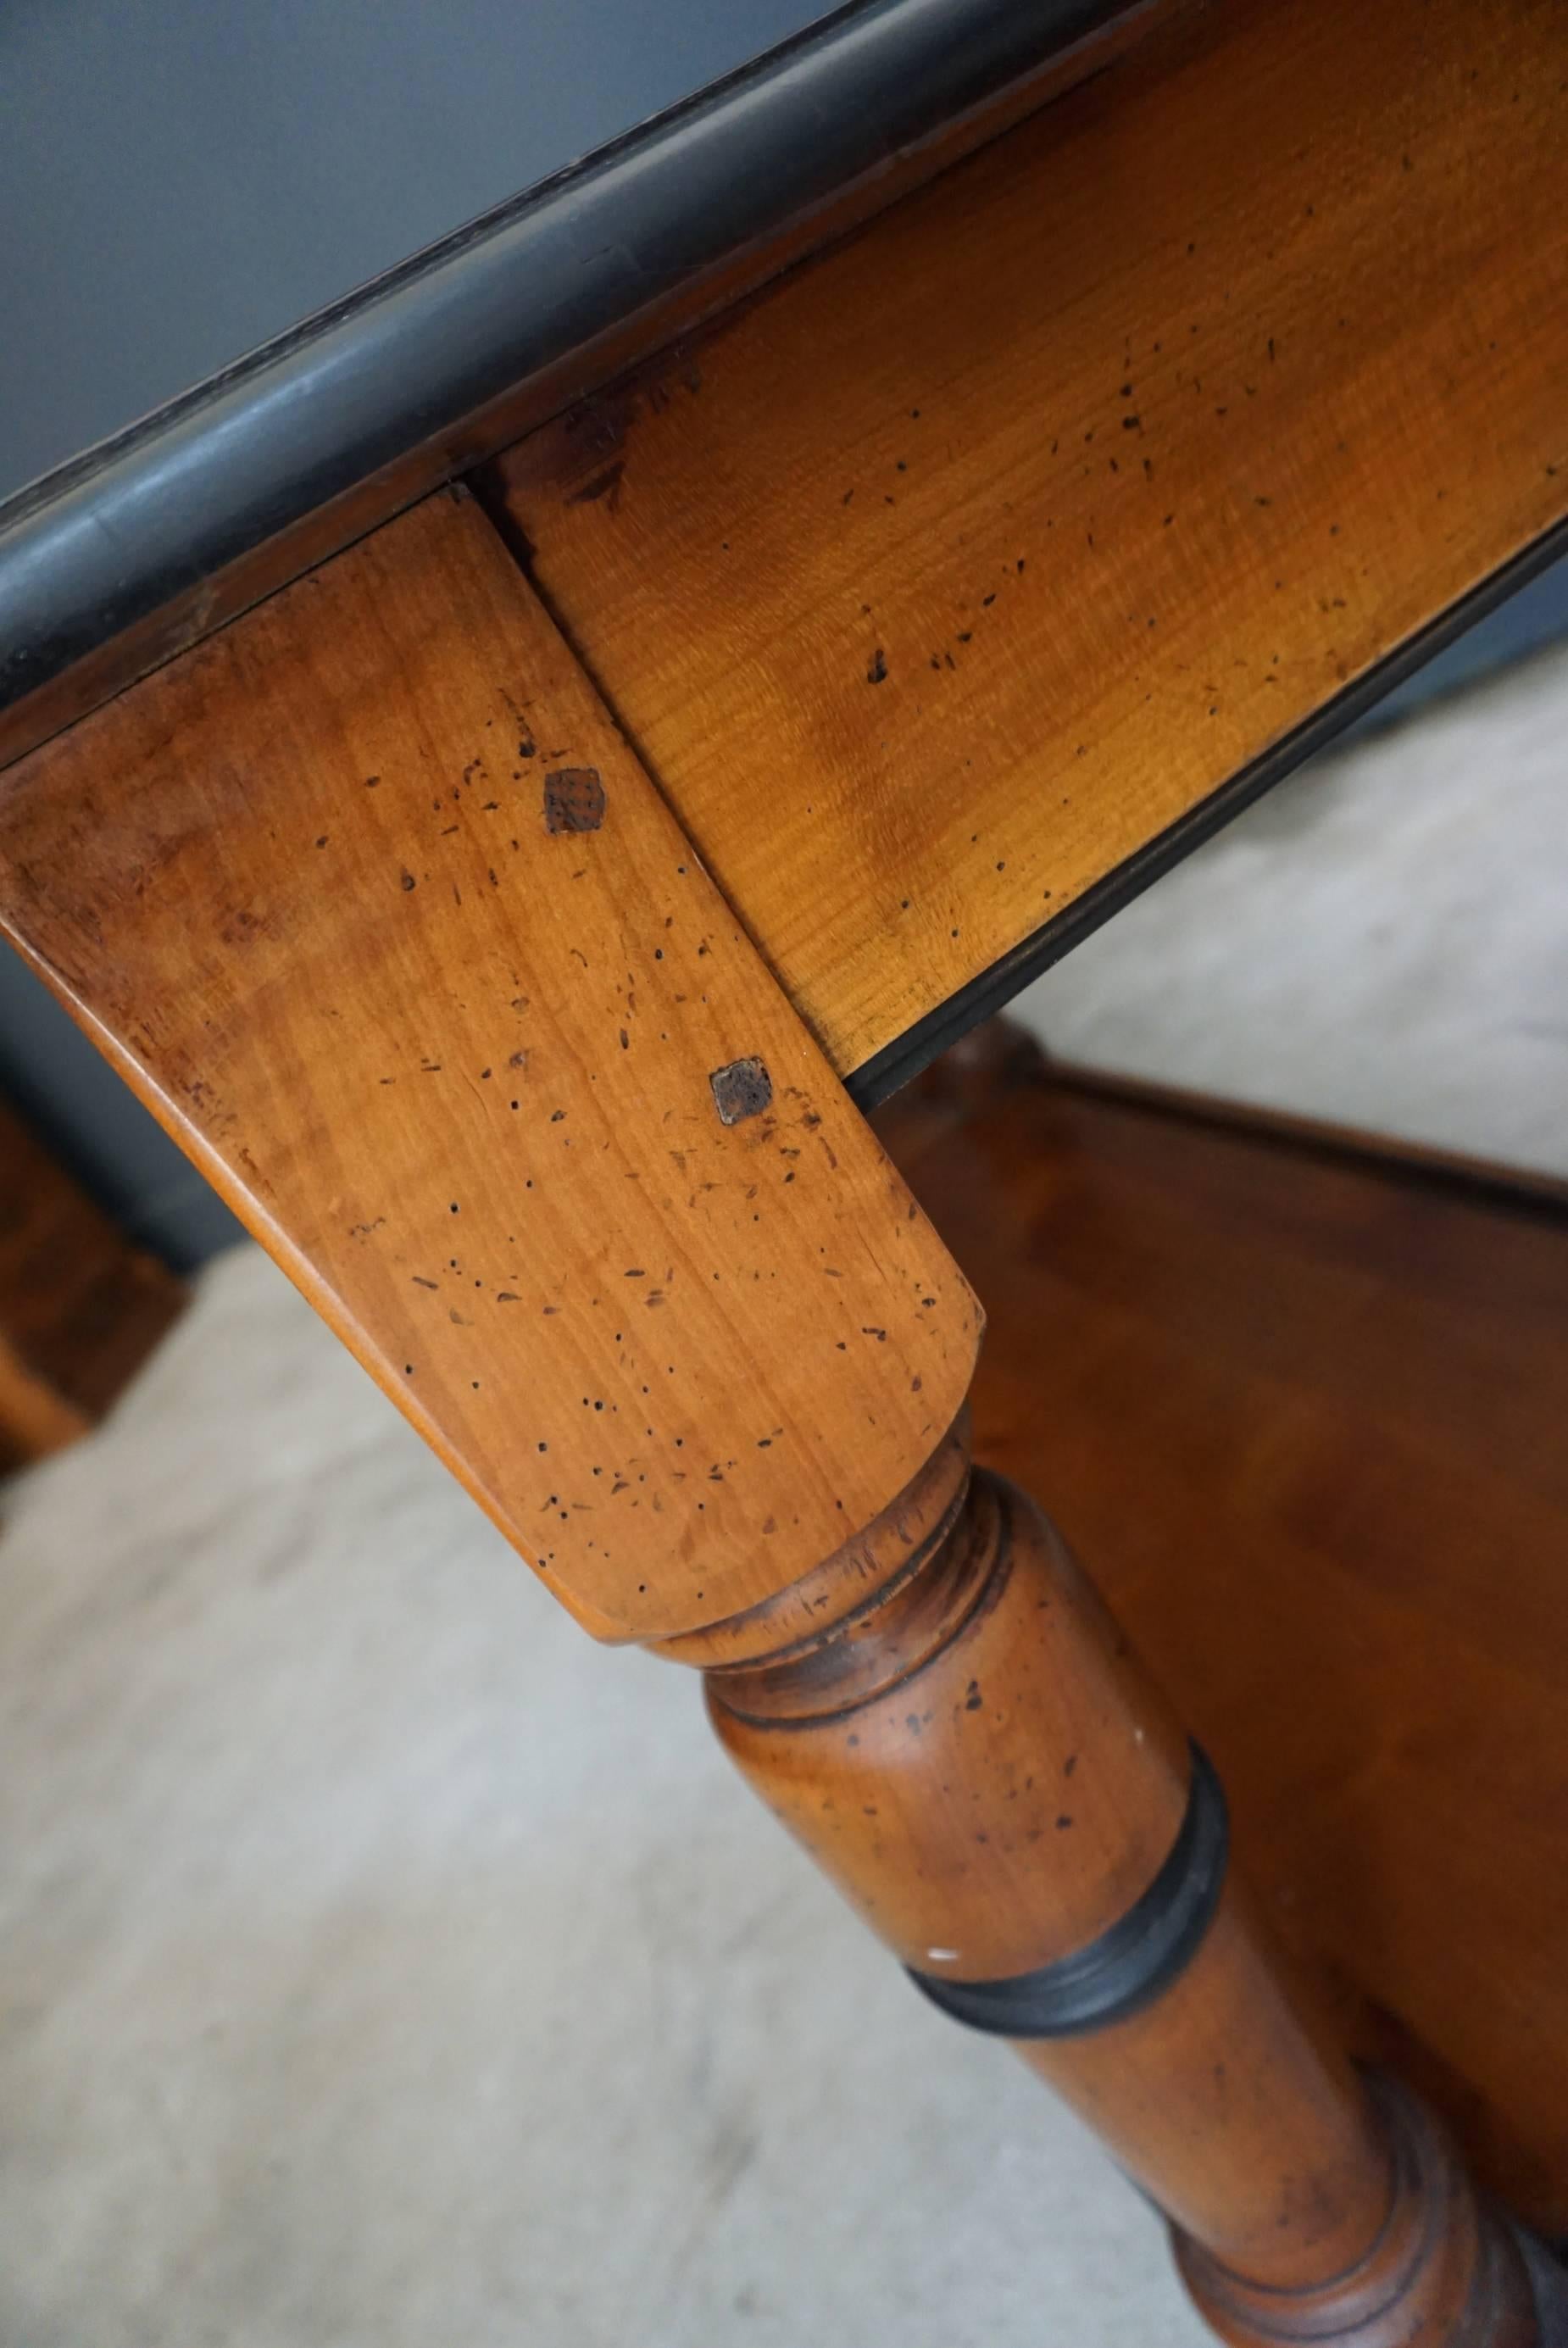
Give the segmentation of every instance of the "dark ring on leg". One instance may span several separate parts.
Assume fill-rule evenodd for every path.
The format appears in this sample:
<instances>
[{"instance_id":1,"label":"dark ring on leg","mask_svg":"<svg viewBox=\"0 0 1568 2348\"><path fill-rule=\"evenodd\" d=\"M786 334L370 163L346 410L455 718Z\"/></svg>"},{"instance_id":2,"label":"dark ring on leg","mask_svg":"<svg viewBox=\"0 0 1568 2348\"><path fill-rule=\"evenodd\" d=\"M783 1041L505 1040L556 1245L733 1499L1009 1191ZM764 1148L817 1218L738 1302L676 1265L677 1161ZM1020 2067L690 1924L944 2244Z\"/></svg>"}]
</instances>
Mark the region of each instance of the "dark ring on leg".
<instances>
[{"instance_id":1,"label":"dark ring on leg","mask_svg":"<svg viewBox=\"0 0 1568 2348\"><path fill-rule=\"evenodd\" d=\"M1229 1819L1223 1789L1208 1758L1194 1742L1187 1808L1171 1849L1151 1883L1122 1917L1080 1951L1025 1974L995 1981L963 1982L907 1969L915 1985L947 2014L978 2030L1012 2039L1052 2038L1081 2034L1129 2018L1151 2003L1181 1975L1200 1947L1219 1903L1229 1856Z\"/></svg>"}]
</instances>

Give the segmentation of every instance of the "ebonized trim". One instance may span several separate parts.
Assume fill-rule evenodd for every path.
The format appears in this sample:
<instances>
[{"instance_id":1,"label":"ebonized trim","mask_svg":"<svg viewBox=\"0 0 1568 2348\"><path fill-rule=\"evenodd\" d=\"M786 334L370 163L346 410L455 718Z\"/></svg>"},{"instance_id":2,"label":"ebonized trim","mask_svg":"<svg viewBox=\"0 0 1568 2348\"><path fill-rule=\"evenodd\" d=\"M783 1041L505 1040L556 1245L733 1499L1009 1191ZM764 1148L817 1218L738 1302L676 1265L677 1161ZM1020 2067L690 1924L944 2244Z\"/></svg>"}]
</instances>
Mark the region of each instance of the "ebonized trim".
<instances>
[{"instance_id":1,"label":"ebonized trim","mask_svg":"<svg viewBox=\"0 0 1568 2348\"><path fill-rule=\"evenodd\" d=\"M7 707L335 499L421 449L430 458L398 501L442 480L459 458L442 447L475 412L738 250L774 231L1122 13L1125 0L851 0L792 40L431 247L0 505L0 710Z\"/></svg>"},{"instance_id":2,"label":"ebonized trim","mask_svg":"<svg viewBox=\"0 0 1568 2348\"><path fill-rule=\"evenodd\" d=\"M1173 1846L1152 1882L1129 1910L1086 1948L1030 1972L999 1981L963 1982L907 1969L916 1987L950 2016L983 2032L1016 2040L1077 2036L1124 2021L1155 2002L1184 1971L1202 1944L1217 1908L1227 1871L1229 1843L1228 1811L1222 1786L1207 1757L1194 1742L1188 1804Z\"/></svg>"}]
</instances>

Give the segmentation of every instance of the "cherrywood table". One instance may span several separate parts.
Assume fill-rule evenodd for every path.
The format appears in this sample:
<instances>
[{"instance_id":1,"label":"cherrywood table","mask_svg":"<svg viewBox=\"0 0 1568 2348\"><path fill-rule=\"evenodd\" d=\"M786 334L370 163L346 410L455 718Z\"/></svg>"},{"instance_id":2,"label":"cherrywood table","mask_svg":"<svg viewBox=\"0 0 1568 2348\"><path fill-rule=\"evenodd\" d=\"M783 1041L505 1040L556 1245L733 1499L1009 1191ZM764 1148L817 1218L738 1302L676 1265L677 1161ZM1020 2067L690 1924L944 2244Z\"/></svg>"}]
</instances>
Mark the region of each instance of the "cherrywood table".
<instances>
[{"instance_id":1,"label":"cherrywood table","mask_svg":"<svg viewBox=\"0 0 1568 2348\"><path fill-rule=\"evenodd\" d=\"M966 1404L983 1334L975 1294L861 1114L1562 543L1568 502L1568 16L1548 0L1156 0L1140 8L884 0L839 14L313 319L0 510L0 911L8 935L583 1627L697 1668L725 1749L940 2007L1017 2045L1170 2216L1181 2275L1220 2339L1502 2345L1567 2338L1561 2273L1469 2178L1408 2082L1355 2065L1329 2004L1287 1957L1234 1866L1222 1785L1033 1501L971 1457Z\"/></svg>"}]
</instances>

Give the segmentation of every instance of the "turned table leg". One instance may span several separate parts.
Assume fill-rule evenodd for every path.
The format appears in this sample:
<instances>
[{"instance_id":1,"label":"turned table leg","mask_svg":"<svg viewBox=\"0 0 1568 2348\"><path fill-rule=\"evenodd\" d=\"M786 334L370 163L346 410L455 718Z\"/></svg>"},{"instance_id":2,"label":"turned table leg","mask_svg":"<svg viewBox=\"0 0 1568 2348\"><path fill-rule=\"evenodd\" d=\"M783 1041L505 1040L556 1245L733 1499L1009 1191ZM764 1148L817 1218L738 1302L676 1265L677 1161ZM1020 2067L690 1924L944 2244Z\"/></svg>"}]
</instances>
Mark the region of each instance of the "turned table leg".
<instances>
[{"instance_id":1,"label":"turned table leg","mask_svg":"<svg viewBox=\"0 0 1568 2348\"><path fill-rule=\"evenodd\" d=\"M1508 2226L1480 2203L1443 2137L1406 2092L1357 2074L1274 1947L1229 1859L1224 1795L1048 1521L1016 1486L971 1467L962 1425L898 1501L818 1572L813 1633L781 1640L769 1605L663 1649L703 1666L713 1725L740 1771L897 1954L924 1993L960 2021L1005 2037L1085 2117L1170 2219L1188 2290L1217 2335L1234 2343L1305 2341L1512 2348L1540 2339L1522 2254Z\"/></svg>"},{"instance_id":2,"label":"turned table leg","mask_svg":"<svg viewBox=\"0 0 1568 2348\"><path fill-rule=\"evenodd\" d=\"M508 553L469 500L417 506L11 770L0 812L0 922L577 1619L703 1668L713 1721L733 1759L941 2006L1016 2043L1171 2216L1185 2281L1217 2335L1236 2343L1337 2339L1354 2348L1550 2348L1556 2322L1506 2225L1481 2208L1436 2130L1407 2096L1357 2076L1285 1968L1229 1869L1223 1796L1045 1519L1016 1488L970 1468L962 1407L981 1339L980 1307Z\"/></svg>"}]
</instances>

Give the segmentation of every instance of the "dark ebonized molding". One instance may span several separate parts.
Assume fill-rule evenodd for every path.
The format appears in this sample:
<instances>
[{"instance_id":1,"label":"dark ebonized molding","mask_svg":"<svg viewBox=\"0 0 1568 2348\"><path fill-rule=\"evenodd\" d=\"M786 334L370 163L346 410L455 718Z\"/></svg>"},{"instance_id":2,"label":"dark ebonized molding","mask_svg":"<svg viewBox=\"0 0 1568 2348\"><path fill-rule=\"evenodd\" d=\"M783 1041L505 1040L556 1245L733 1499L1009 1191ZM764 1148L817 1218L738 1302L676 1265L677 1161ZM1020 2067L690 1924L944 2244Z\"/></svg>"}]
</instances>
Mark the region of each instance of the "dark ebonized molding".
<instances>
[{"instance_id":1,"label":"dark ebonized molding","mask_svg":"<svg viewBox=\"0 0 1568 2348\"><path fill-rule=\"evenodd\" d=\"M999 1981L962 1982L909 1970L913 1983L949 2016L990 2034L1020 2040L1078 2036L1127 2019L1151 2004L1180 1976L1201 1946L1220 1900L1230 1852L1228 1814L1222 1787L1205 1755L1193 1744L1188 1807L1171 1849L1152 1882L1129 1910L1088 1947L1030 1972Z\"/></svg>"},{"instance_id":2,"label":"dark ebonized molding","mask_svg":"<svg viewBox=\"0 0 1568 2348\"><path fill-rule=\"evenodd\" d=\"M1126 9L1127 0L860 0L583 162L524 192L0 506L0 708L5 708L340 495L425 448L431 461L402 499L444 477L443 438L492 401L748 243L772 232Z\"/></svg>"}]
</instances>

